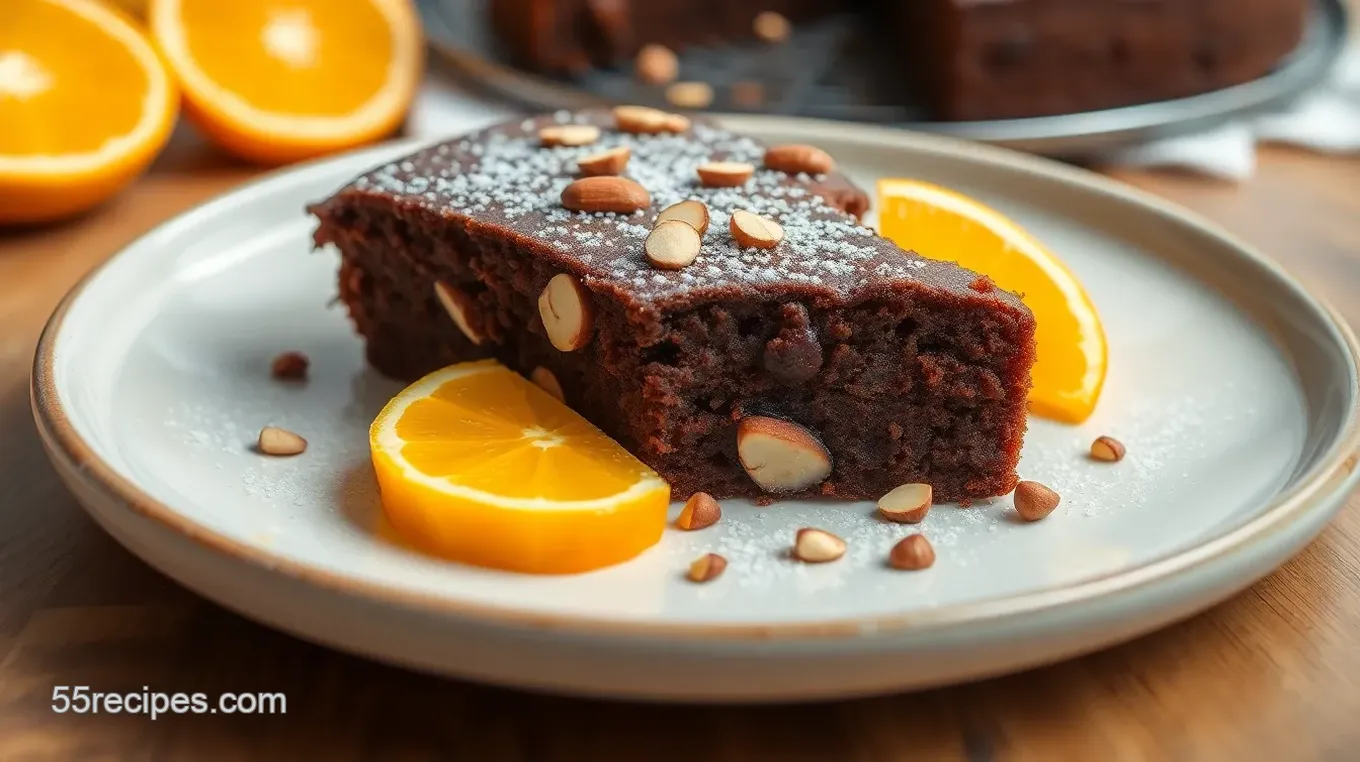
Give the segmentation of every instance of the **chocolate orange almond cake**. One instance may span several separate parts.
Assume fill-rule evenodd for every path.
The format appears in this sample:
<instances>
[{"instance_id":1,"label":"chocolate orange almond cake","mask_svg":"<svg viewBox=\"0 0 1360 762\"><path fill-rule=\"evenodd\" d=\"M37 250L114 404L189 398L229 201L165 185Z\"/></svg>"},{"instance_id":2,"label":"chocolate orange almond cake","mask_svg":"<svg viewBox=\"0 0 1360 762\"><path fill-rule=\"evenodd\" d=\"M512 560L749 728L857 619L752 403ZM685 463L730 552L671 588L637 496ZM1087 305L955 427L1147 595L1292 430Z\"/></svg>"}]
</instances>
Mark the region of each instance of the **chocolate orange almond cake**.
<instances>
[{"instance_id":1,"label":"chocolate orange almond cake","mask_svg":"<svg viewBox=\"0 0 1360 762\"><path fill-rule=\"evenodd\" d=\"M869 199L812 146L768 147L711 123L643 109L550 114L516 121L430 147L370 171L310 209L320 222L314 239L341 251L340 290L373 366L390 377L408 381L453 362L492 357L549 389L670 482L674 499L702 491L719 498L834 497L871 500L906 482L930 483L939 502L983 498L1011 492L1024 432L1036 323L1020 299L966 269L904 251L859 222Z\"/></svg>"}]
</instances>

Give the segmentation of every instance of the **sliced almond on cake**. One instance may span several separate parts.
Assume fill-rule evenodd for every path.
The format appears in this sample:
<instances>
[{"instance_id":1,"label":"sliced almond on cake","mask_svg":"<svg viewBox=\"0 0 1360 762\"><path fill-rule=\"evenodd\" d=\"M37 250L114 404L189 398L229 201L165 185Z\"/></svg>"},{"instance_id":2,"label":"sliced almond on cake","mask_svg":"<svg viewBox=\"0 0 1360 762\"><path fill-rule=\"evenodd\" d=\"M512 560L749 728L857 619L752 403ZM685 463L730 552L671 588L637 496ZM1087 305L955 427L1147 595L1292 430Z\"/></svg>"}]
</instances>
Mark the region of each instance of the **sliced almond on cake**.
<instances>
[{"instance_id":1,"label":"sliced almond on cake","mask_svg":"<svg viewBox=\"0 0 1360 762\"><path fill-rule=\"evenodd\" d=\"M473 327L469 319L473 307L471 298L461 291L441 281L436 281L434 285L434 291L438 299L457 327L473 344L480 345L484 339L482 333Z\"/></svg>"},{"instance_id":2,"label":"sliced almond on cake","mask_svg":"<svg viewBox=\"0 0 1360 762\"><path fill-rule=\"evenodd\" d=\"M784 234L781 226L773 220L745 210L736 210L729 219L729 229L735 241L743 248L773 249L783 238Z\"/></svg>"},{"instance_id":3,"label":"sliced almond on cake","mask_svg":"<svg viewBox=\"0 0 1360 762\"><path fill-rule=\"evenodd\" d=\"M538 302L539 312L546 332L553 346L562 351L574 351L588 344L593 325L594 309L590 294L578 280L570 275L563 273L553 277L541 293Z\"/></svg>"},{"instance_id":4,"label":"sliced almond on cake","mask_svg":"<svg viewBox=\"0 0 1360 762\"><path fill-rule=\"evenodd\" d=\"M582 158L577 161L578 169L583 176L612 176L621 175L631 156L631 150L624 145Z\"/></svg>"},{"instance_id":5,"label":"sliced almond on cake","mask_svg":"<svg viewBox=\"0 0 1360 762\"><path fill-rule=\"evenodd\" d=\"M697 169L697 173L703 185L707 187L739 187L743 185L752 177L755 168L751 164L739 162L711 162L701 165Z\"/></svg>"},{"instance_id":6,"label":"sliced almond on cake","mask_svg":"<svg viewBox=\"0 0 1360 762\"><path fill-rule=\"evenodd\" d=\"M569 124L567 125L551 125L540 129L538 134L542 145L549 147L558 146L566 146L571 147L589 145L599 140L601 134L599 128L591 125L581 125Z\"/></svg>"},{"instance_id":7,"label":"sliced almond on cake","mask_svg":"<svg viewBox=\"0 0 1360 762\"><path fill-rule=\"evenodd\" d=\"M782 419L759 416L742 418L737 431L737 451L744 469L754 482L764 490L771 493L796 492L806 489L826 479L832 471L831 456L822 443L806 429L799 425Z\"/></svg>"},{"instance_id":8,"label":"sliced almond on cake","mask_svg":"<svg viewBox=\"0 0 1360 762\"><path fill-rule=\"evenodd\" d=\"M701 250L701 239L697 230L688 223L678 220L661 221L649 234L644 245L645 254L649 262L658 269L675 270L686 267L694 262Z\"/></svg>"},{"instance_id":9,"label":"sliced almond on cake","mask_svg":"<svg viewBox=\"0 0 1360 762\"><path fill-rule=\"evenodd\" d=\"M805 173L811 175L825 174L834 171L835 163L831 156L824 151L811 145L795 144L788 144L770 147L766 152L764 158L764 165L768 168L791 174Z\"/></svg>"},{"instance_id":10,"label":"sliced almond on cake","mask_svg":"<svg viewBox=\"0 0 1360 762\"><path fill-rule=\"evenodd\" d=\"M573 182L564 189L561 195L561 200L564 207L571 210L591 213L600 212L612 212L622 214L630 214L650 206L651 202L650 196L646 189L634 181L623 177L602 176L581 178Z\"/></svg>"},{"instance_id":11,"label":"sliced almond on cake","mask_svg":"<svg viewBox=\"0 0 1360 762\"><path fill-rule=\"evenodd\" d=\"M690 199L673 204L662 211L657 218L657 224L671 220L678 220L687 223L703 237L709 226L710 216L707 206L701 201Z\"/></svg>"}]
</instances>

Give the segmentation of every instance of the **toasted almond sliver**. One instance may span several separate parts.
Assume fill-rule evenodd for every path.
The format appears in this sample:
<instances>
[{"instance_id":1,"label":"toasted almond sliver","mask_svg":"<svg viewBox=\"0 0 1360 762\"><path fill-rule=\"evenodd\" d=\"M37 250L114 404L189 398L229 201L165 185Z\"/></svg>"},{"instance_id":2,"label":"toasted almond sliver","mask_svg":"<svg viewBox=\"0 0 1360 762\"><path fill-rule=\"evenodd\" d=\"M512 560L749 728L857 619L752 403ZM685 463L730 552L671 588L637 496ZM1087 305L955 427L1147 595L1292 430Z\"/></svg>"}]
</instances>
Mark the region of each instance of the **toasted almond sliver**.
<instances>
[{"instance_id":1,"label":"toasted almond sliver","mask_svg":"<svg viewBox=\"0 0 1360 762\"><path fill-rule=\"evenodd\" d=\"M666 98L673 105L679 108L690 109L704 109L712 104L714 97L713 88L706 82L678 82L671 85L666 89Z\"/></svg>"},{"instance_id":2,"label":"toasted almond sliver","mask_svg":"<svg viewBox=\"0 0 1360 762\"><path fill-rule=\"evenodd\" d=\"M932 505L933 499L933 490L929 484L912 483L899 486L880 498L877 504L880 514L889 520L900 523L915 524L925 519Z\"/></svg>"},{"instance_id":3,"label":"toasted almond sliver","mask_svg":"<svg viewBox=\"0 0 1360 762\"><path fill-rule=\"evenodd\" d=\"M696 583L706 583L716 579L726 570L727 562L723 556L713 553L708 553L692 562L686 575L689 580Z\"/></svg>"},{"instance_id":4,"label":"toasted almond sliver","mask_svg":"<svg viewBox=\"0 0 1360 762\"><path fill-rule=\"evenodd\" d=\"M795 558L807 563L823 563L837 560L845 554L847 546L844 540L837 536L824 530L815 528L801 528L796 535L793 554Z\"/></svg>"},{"instance_id":5,"label":"toasted almond sliver","mask_svg":"<svg viewBox=\"0 0 1360 762\"><path fill-rule=\"evenodd\" d=\"M710 218L707 206L701 201L690 199L672 205L664 209L658 216L656 221L658 225L663 222L671 220L677 220L685 222L695 229L702 237L706 232L709 226Z\"/></svg>"},{"instance_id":6,"label":"toasted almond sliver","mask_svg":"<svg viewBox=\"0 0 1360 762\"><path fill-rule=\"evenodd\" d=\"M729 229L735 241L744 248L772 249L783 239L783 229L779 224L768 218L743 210L736 210L729 219Z\"/></svg>"},{"instance_id":7,"label":"toasted almond sliver","mask_svg":"<svg viewBox=\"0 0 1360 762\"><path fill-rule=\"evenodd\" d=\"M737 426L737 448L739 459L744 469L756 484L768 493L786 493L802 491L826 479L832 469L831 456L823 444L804 427L782 419L760 416L747 416Z\"/></svg>"},{"instance_id":8,"label":"toasted almond sliver","mask_svg":"<svg viewBox=\"0 0 1360 762\"><path fill-rule=\"evenodd\" d=\"M738 162L711 162L697 167L697 172L703 185L707 187L739 187L745 184L752 176L754 172L754 165Z\"/></svg>"},{"instance_id":9,"label":"toasted almond sliver","mask_svg":"<svg viewBox=\"0 0 1360 762\"><path fill-rule=\"evenodd\" d=\"M674 81L678 75L679 65L677 56L667 47L657 44L647 44L640 49L635 59L635 72L639 79L647 84L656 85L666 84Z\"/></svg>"},{"instance_id":10,"label":"toasted almond sliver","mask_svg":"<svg viewBox=\"0 0 1360 762\"><path fill-rule=\"evenodd\" d=\"M650 194L640 185L631 179L613 176L583 177L568 185L561 194L561 201L564 207L571 210L591 213L598 212L614 212L620 214L629 214L650 206L651 202Z\"/></svg>"},{"instance_id":11,"label":"toasted almond sliver","mask_svg":"<svg viewBox=\"0 0 1360 762\"><path fill-rule=\"evenodd\" d=\"M538 302L539 312L546 332L552 345L560 351L574 351L585 346L589 341L593 326L594 310L590 294L578 280L570 275L563 273L553 277L540 295Z\"/></svg>"},{"instance_id":12,"label":"toasted almond sliver","mask_svg":"<svg viewBox=\"0 0 1360 762\"><path fill-rule=\"evenodd\" d=\"M592 144L600 138L600 128L590 125L550 125L539 130L540 143L545 146L567 146L572 147Z\"/></svg>"},{"instance_id":13,"label":"toasted almond sliver","mask_svg":"<svg viewBox=\"0 0 1360 762\"><path fill-rule=\"evenodd\" d=\"M626 146L620 146L602 152L578 159L577 164L580 173L585 176L616 176L622 174L631 156L631 150Z\"/></svg>"},{"instance_id":14,"label":"toasted almond sliver","mask_svg":"<svg viewBox=\"0 0 1360 762\"><path fill-rule=\"evenodd\" d=\"M473 309L473 302L465 293L441 281L436 281L433 287L438 300L460 331L475 345L480 345L484 340L484 336L472 326L470 319Z\"/></svg>"},{"instance_id":15,"label":"toasted almond sliver","mask_svg":"<svg viewBox=\"0 0 1360 762\"><path fill-rule=\"evenodd\" d=\"M1102 435L1093 441L1090 448L1090 454L1093 459L1106 462L1117 462L1123 459L1126 453L1126 449L1122 442L1110 436Z\"/></svg>"},{"instance_id":16,"label":"toasted almond sliver","mask_svg":"<svg viewBox=\"0 0 1360 762\"><path fill-rule=\"evenodd\" d=\"M649 234L644 245L645 254L649 262L658 269L675 270L687 267L695 261L701 249L701 239L699 233L689 224L680 220L670 220L659 223Z\"/></svg>"}]
</instances>

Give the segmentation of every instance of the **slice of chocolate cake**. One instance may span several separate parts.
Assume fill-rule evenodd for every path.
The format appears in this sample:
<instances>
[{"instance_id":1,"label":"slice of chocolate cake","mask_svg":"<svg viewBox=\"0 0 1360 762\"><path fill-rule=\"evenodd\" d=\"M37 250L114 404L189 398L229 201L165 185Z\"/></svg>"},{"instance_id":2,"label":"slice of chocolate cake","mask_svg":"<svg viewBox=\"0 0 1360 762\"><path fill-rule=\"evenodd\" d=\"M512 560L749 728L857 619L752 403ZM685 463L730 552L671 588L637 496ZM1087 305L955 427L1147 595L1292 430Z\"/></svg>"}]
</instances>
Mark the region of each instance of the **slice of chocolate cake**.
<instances>
[{"instance_id":1,"label":"slice of chocolate cake","mask_svg":"<svg viewBox=\"0 0 1360 762\"><path fill-rule=\"evenodd\" d=\"M670 481L676 499L701 490L719 497L831 496L873 500L902 483L928 482L941 502L1009 493L1026 424L1025 404L1034 352L1034 319L1018 298L969 271L904 251L857 222L869 203L864 193L830 168L830 157L806 146L767 153L759 142L702 121L627 108L617 117L608 111L566 112L509 123L433 147L369 172L310 210L320 219L316 244L336 244L342 255L339 288L376 369L406 381L453 362L491 356L563 395L565 401Z\"/></svg>"}]
</instances>

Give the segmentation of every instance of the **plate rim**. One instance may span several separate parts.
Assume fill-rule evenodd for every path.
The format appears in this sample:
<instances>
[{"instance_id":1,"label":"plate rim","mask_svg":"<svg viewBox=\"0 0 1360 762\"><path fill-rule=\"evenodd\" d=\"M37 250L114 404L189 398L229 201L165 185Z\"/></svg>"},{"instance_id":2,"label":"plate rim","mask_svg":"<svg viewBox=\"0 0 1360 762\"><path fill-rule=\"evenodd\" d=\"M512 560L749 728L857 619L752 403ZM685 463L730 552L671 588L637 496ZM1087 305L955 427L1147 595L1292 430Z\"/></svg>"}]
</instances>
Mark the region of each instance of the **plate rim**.
<instances>
[{"instance_id":1,"label":"plate rim","mask_svg":"<svg viewBox=\"0 0 1360 762\"><path fill-rule=\"evenodd\" d=\"M814 143L819 139L855 142L884 150L911 149L968 161L993 164L1077 186L1080 190L1111 196L1213 237L1267 272L1281 288L1292 290L1317 312L1348 362L1350 398L1342 424L1333 440L1293 487L1274 496L1253 519L1229 531L1141 565L1057 587L910 612L769 623L627 621L595 615L532 612L511 606L458 600L322 570L283 553L222 535L148 494L105 462L72 425L55 380L55 364L63 322L86 289L128 250L171 227L189 223L263 187L323 171L328 165L398 154L399 150L429 144L433 139L401 139L272 171L169 218L118 250L77 282L61 300L41 332L30 379L30 406L48 457L59 459L100 497L169 529L203 548L340 594L488 626L537 628L580 635L650 638L709 643L772 640L818 641L907 634L924 635L966 624L995 626L1028 615L1051 614L1117 594L1131 594L1249 550L1325 502L1354 477L1360 454L1360 344L1349 325L1329 302L1306 288L1269 256L1198 214L1152 194L1089 171L1004 148L886 127L763 115L723 115L720 121L735 129L797 133Z\"/></svg>"}]
</instances>

